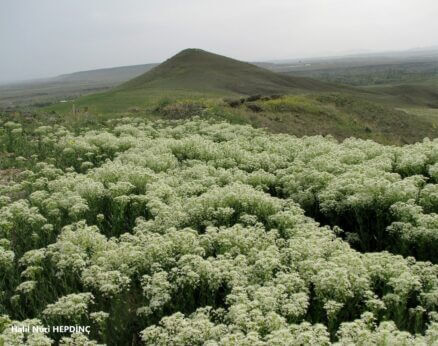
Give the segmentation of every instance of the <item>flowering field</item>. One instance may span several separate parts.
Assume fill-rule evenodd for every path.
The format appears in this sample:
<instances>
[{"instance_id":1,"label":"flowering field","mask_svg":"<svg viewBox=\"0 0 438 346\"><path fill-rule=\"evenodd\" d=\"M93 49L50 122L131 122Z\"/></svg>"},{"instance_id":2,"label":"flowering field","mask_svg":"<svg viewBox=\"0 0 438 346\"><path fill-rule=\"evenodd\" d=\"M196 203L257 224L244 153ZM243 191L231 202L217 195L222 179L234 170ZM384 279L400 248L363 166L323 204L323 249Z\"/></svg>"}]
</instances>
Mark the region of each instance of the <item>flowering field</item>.
<instances>
[{"instance_id":1,"label":"flowering field","mask_svg":"<svg viewBox=\"0 0 438 346\"><path fill-rule=\"evenodd\" d=\"M57 124L30 129L9 120L0 126L0 150L4 153L2 170L14 170L14 179L0 179L0 344L12 345L252 345L438 345L438 140L397 147L381 145L371 141L348 139L341 143L330 137L297 137L271 134L250 127L197 119L177 122L149 121L138 118L109 119L101 129L72 130ZM19 326L90 326L90 333L20 332Z\"/></svg>"}]
</instances>

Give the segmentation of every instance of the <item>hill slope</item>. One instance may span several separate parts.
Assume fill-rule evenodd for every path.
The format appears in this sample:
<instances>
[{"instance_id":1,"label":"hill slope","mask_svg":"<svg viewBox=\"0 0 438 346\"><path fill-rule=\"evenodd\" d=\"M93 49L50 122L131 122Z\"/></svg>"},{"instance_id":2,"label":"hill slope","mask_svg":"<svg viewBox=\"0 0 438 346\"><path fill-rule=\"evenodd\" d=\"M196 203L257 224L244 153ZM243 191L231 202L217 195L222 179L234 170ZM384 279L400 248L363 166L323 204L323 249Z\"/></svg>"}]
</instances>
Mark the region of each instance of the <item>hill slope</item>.
<instances>
[{"instance_id":1,"label":"hill slope","mask_svg":"<svg viewBox=\"0 0 438 346\"><path fill-rule=\"evenodd\" d=\"M295 90L318 91L332 91L340 89L338 86L302 77L293 77L277 74L273 72L251 64L208 52L198 49L187 49L182 51L158 66L140 76L129 81L120 86L120 90L147 89L180 89L198 91L212 91L242 94L285 92Z\"/></svg>"},{"instance_id":2,"label":"hill slope","mask_svg":"<svg viewBox=\"0 0 438 346\"><path fill-rule=\"evenodd\" d=\"M86 119L88 113L95 114L135 113L154 118L179 119L196 116L220 118L239 123L248 123L258 127L266 127L272 131L299 135L331 134L340 140L352 136L367 139L373 139L382 143L400 144L414 142L426 137L435 138L438 134L438 121L430 116L426 118L396 109L393 104L384 104L387 97L380 92L350 87L344 87L304 77L294 77L280 74L243 62L197 49L186 49L158 66L110 91L81 97L75 100L75 112L83 112ZM266 97L242 103L241 95L248 95L261 94L284 94L284 97L267 101ZM69 102L48 108L47 110L63 113L72 112L72 106ZM232 99L223 102L224 97Z\"/></svg>"}]
</instances>

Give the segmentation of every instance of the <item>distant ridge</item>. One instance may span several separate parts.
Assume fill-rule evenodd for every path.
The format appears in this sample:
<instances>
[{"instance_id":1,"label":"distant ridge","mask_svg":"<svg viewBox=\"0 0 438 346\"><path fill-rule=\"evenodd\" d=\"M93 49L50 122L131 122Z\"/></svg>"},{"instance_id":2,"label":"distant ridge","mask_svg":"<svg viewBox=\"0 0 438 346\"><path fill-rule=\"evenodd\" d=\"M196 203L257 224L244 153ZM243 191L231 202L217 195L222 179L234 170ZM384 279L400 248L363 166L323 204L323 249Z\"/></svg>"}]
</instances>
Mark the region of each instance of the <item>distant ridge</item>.
<instances>
[{"instance_id":1,"label":"distant ridge","mask_svg":"<svg viewBox=\"0 0 438 346\"><path fill-rule=\"evenodd\" d=\"M135 65L114 67L82 71L66 74L59 75L51 80L70 82L76 81L85 82L91 82L95 83L100 82L121 83L131 79L144 73L148 71L158 64L143 64L139 65Z\"/></svg>"},{"instance_id":2,"label":"distant ridge","mask_svg":"<svg viewBox=\"0 0 438 346\"><path fill-rule=\"evenodd\" d=\"M182 89L186 90L222 92L242 94L269 93L287 92L295 90L318 91L334 91L340 88L337 86L303 77L293 77L278 74L255 65L198 49L191 49L184 50L147 72L121 85L118 90L128 91L135 89L171 89L175 90Z\"/></svg>"}]
</instances>

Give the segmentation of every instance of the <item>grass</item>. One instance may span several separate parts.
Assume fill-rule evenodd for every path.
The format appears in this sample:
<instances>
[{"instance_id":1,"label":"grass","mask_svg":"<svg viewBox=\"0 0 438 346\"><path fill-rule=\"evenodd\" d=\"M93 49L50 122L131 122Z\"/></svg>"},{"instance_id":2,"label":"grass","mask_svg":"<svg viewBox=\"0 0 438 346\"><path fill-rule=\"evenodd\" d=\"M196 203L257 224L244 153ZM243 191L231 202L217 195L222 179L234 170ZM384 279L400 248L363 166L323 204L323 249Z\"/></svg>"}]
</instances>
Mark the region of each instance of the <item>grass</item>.
<instances>
[{"instance_id":1,"label":"grass","mask_svg":"<svg viewBox=\"0 0 438 346\"><path fill-rule=\"evenodd\" d=\"M413 116L418 117L425 120L430 122L434 128L438 128L438 109L426 108L422 107L424 108L401 108L401 110Z\"/></svg>"},{"instance_id":2,"label":"grass","mask_svg":"<svg viewBox=\"0 0 438 346\"><path fill-rule=\"evenodd\" d=\"M139 116L152 118L179 119L197 116L226 120L232 123L245 124L266 128L275 133L287 133L299 136L308 135L331 135L340 140L350 137L369 139L386 144L404 144L422 140L424 137L435 138L438 134L438 118L419 111L414 112L409 109L396 109L389 105L379 104L345 93L312 93L296 95L287 95L275 100L260 100L231 107L223 100L228 98L215 93L205 94L194 92L175 92L155 90L147 93L143 89L130 92L122 91L92 95L81 98L74 103L77 110L74 121L71 111L72 104L60 104L46 108L66 122L75 122L84 126L89 126L104 119L122 114L126 116ZM260 111L256 112L248 108L249 103L257 105ZM84 112L86 106L88 111Z\"/></svg>"},{"instance_id":3,"label":"grass","mask_svg":"<svg viewBox=\"0 0 438 346\"><path fill-rule=\"evenodd\" d=\"M201 92L194 91L176 90L153 89L119 90L116 89L109 92L92 94L77 99L71 102L55 104L44 108L44 111L55 112L62 114L68 114L72 112L73 103L78 111L83 111L86 107L90 113L101 114L129 112L135 108L143 110L152 110L160 100L165 99L175 100L188 98L194 100L210 98L216 98L228 95L227 93Z\"/></svg>"},{"instance_id":4,"label":"grass","mask_svg":"<svg viewBox=\"0 0 438 346\"><path fill-rule=\"evenodd\" d=\"M438 133L437 126L438 118L425 117L421 114L415 114L360 99L348 94L330 93L287 96L277 100L261 101L256 102L263 111L256 113L249 112L243 104L237 111L241 117L249 119L251 124L257 127L265 127L274 132L290 133L298 136L307 135L331 135L340 140L350 137L354 137L366 139L372 139L378 142L388 144L399 144L410 143L421 140L425 137L435 138Z\"/></svg>"},{"instance_id":5,"label":"grass","mask_svg":"<svg viewBox=\"0 0 438 346\"><path fill-rule=\"evenodd\" d=\"M372 98L379 101L399 107L401 106L418 108L419 107L438 108L438 77L433 77L420 80L415 80L405 83L397 83L387 84L376 87L366 87L366 90L373 93Z\"/></svg>"}]
</instances>

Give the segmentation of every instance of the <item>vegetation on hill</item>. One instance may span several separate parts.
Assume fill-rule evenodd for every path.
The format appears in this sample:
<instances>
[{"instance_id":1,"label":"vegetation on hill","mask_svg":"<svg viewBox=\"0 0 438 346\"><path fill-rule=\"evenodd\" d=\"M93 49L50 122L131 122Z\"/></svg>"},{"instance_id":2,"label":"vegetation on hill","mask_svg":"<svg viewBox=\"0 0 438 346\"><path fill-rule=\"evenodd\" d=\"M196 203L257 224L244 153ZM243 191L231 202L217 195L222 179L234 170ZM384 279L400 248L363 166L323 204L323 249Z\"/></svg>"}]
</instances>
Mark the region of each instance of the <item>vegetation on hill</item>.
<instances>
[{"instance_id":1,"label":"vegetation on hill","mask_svg":"<svg viewBox=\"0 0 438 346\"><path fill-rule=\"evenodd\" d=\"M398 91L380 87L381 91L374 88L358 89L342 87L302 77L290 77L272 72L250 64L196 49L189 49L181 52L158 66L138 77L108 92L85 96L74 101L76 111L97 115L105 115L135 111L153 118L162 117L169 119L187 118L193 115L225 119L235 123L246 123L254 126L267 128L272 131L300 135L330 134L339 139L354 137L375 140L382 143L393 144L413 143L426 137L433 138L438 134L437 124L438 119L420 111L412 112L406 109L406 102L393 102ZM55 112L69 118L73 107L72 103L63 103L44 108L50 112ZM417 106L421 107L432 96L426 92L421 101L419 94L424 92L418 87L417 93L406 91L409 96L418 101ZM261 95L250 102L243 104L238 100L249 96ZM272 94L285 95L277 100L268 100Z\"/></svg>"},{"instance_id":2,"label":"vegetation on hill","mask_svg":"<svg viewBox=\"0 0 438 346\"><path fill-rule=\"evenodd\" d=\"M331 137L316 136L299 138L283 134L269 134L260 129L210 120L149 121L142 117L118 117L99 124L87 123L68 125L30 122L14 117L14 121L2 121L0 130L1 169L18 170L13 178L0 180L0 341L6 345L95 345L103 343L110 345L331 345L371 344L384 345L435 345L438 340L438 198L438 139L399 147L381 145L369 140L349 139L341 143ZM12 332L11 326L49 326L54 325L90 325L92 333L70 333ZM306 107L316 112L319 105L298 99L266 100L264 106L276 112Z\"/></svg>"},{"instance_id":3,"label":"vegetation on hill","mask_svg":"<svg viewBox=\"0 0 438 346\"><path fill-rule=\"evenodd\" d=\"M406 107L415 108L421 107L425 109L438 109L438 77L431 77L421 80L414 80L407 83L399 83L383 85L378 87L366 87L366 90L375 94L374 98L398 107Z\"/></svg>"},{"instance_id":4,"label":"vegetation on hill","mask_svg":"<svg viewBox=\"0 0 438 346\"><path fill-rule=\"evenodd\" d=\"M207 91L224 94L234 93L239 94L276 93L297 90L330 91L342 89L341 87L301 77L294 78L278 74L251 64L208 52L198 49L186 49L149 71L121 85L118 89L123 91L136 89L187 90L202 92Z\"/></svg>"},{"instance_id":5,"label":"vegetation on hill","mask_svg":"<svg viewBox=\"0 0 438 346\"><path fill-rule=\"evenodd\" d=\"M373 140L387 144L401 144L419 141L426 137L435 138L438 134L438 118L430 114L407 112L409 110L398 110L388 105L375 103L348 93L318 93L286 95L270 100L270 95L254 95L256 100L243 103L239 100L246 98L234 95L223 97L214 94L187 92L178 93L174 92L163 94L157 91L152 91L143 98L139 97L143 91L132 91L125 93L118 93L103 95L97 94L82 98L75 102L76 116L72 116L71 103L48 107L46 111L57 113L48 116L55 119L68 121L76 117L93 121L99 118L113 117L119 114L132 114L141 115L151 119L186 119L196 115L206 118L220 119L239 124L250 124L256 127L266 128L275 133L287 133L299 136L306 135L329 134L338 139L353 137Z\"/></svg>"},{"instance_id":6,"label":"vegetation on hill","mask_svg":"<svg viewBox=\"0 0 438 346\"><path fill-rule=\"evenodd\" d=\"M438 135L438 130L436 126L438 119L432 117L426 118L421 114L408 114L404 111L397 110L389 106L378 104L344 93L321 93L308 95L287 96L272 100L255 102L259 107L258 112L254 113L247 109L244 104L234 109L236 113L240 114L240 118L249 119L249 123L257 127L265 127L274 132L289 133L299 136L306 135L331 135L339 139L351 137L376 140L381 143L396 144L412 143L421 140L425 137L434 138Z\"/></svg>"}]
</instances>

